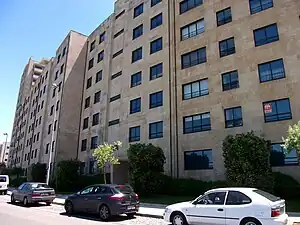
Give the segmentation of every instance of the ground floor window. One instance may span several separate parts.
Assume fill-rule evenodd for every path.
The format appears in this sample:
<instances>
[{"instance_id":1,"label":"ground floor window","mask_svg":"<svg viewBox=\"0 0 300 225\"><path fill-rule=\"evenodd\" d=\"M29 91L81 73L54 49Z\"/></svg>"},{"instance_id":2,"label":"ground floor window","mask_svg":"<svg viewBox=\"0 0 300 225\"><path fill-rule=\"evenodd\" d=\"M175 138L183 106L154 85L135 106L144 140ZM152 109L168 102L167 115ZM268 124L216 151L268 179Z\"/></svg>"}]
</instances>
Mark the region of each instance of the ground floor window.
<instances>
[{"instance_id":1,"label":"ground floor window","mask_svg":"<svg viewBox=\"0 0 300 225\"><path fill-rule=\"evenodd\" d=\"M184 154L184 166L185 170L195 170L212 169L213 167L213 163L212 150L210 149L206 150L202 150L186 151Z\"/></svg>"},{"instance_id":2,"label":"ground floor window","mask_svg":"<svg viewBox=\"0 0 300 225\"><path fill-rule=\"evenodd\" d=\"M299 165L299 159L296 150L293 150L289 153L287 153L282 145L284 144L282 143L273 143L272 146L271 159L270 157L271 166L275 167L278 166Z\"/></svg>"}]
</instances>

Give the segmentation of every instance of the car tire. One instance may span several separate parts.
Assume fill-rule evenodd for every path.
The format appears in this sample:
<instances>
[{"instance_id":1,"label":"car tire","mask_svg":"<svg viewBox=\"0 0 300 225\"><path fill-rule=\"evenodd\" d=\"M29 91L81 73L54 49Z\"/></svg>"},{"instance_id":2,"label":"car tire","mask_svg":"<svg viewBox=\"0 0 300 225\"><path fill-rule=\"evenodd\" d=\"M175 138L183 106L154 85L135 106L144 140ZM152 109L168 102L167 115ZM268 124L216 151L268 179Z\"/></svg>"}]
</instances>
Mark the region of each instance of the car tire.
<instances>
[{"instance_id":1,"label":"car tire","mask_svg":"<svg viewBox=\"0 0 300 225\"><path fill-rule=\"evenodd\" d=\"M130 213L126 214L128 218L133 219L135 217L136 213Z\"/></svg>"},{"instance_id":2,"label":"car tire","mask_svg":"<svg viewBox=\"0 0 300 225\"><path fill-rule=\"evenodd\" d=\"M46 205L49 206L53 203L51 202L46 202Z\"/></svg>"},{"instance_id":3,"label":"car tire","mask_svg":"<svg viewBox=\"0 0 300 225\"><path fill-rule=\"evenodd\" d=\"M247 219L243 219L240 224L241 225L262 225L257 219L253 218L245 218Z\"/></svg>"},{"instance_id":4,"label":"car tire","mask_svg":"<svg viewBox=\"0 0 300 225\"><path fill-rule=\"evenodd\" d=\"M107 221L111 216L110 210L108 206L103 204L103 205L100 206L99 211L99 215L101 220L103 221Z\"/></svg>"},{"instance_id":5,"label":"car tire","mask_svg":"<svg viewBox=\"0 0 300 225\"><path fill-rule=\"evenodd\" d=\"M71 216L74 212L74 210L72 202L68 201L65 203L65 210L67 215Z\"/></svg>"},{"instance_id":6,"label":"car tire","mask_svg":"<svg viewBox=\"0 0 300 225\"><path fill-rule=\"evenodd\" d=\"M7 191L4 191L4 195L7 195Z\"/></svg>"},{"instance_id":7,"label":"car tire","mask_svg":"<svg viewBox=\"0 0 300 225\"><path fill-rule=\"evenodd\" d=\"M188 225L187 221L184 215L180 212L176 212L172 214L171 217L171 221L169 221L173 224L171 225Z\"/></svg>"},{"instance_id":8,"label":"car tire","mask_svg":"<svg viewBox=\"0 0 300 225\"><path fill-rule=\"evenodd\" d=\"M16 202L13 194L11 196L11 203L14 204Z\"/></svg>"},{"instance_id":9,"label":"car tire","mask_svg":"<svg viewBox=\"0 0 300 225\"><path fill-rule=\"evenodd\" d=\"M29 203L28 205L28 201L27 197L24 197L23 201L23 205L26 207L28 207Z\"/></svg>"}]
</instances>

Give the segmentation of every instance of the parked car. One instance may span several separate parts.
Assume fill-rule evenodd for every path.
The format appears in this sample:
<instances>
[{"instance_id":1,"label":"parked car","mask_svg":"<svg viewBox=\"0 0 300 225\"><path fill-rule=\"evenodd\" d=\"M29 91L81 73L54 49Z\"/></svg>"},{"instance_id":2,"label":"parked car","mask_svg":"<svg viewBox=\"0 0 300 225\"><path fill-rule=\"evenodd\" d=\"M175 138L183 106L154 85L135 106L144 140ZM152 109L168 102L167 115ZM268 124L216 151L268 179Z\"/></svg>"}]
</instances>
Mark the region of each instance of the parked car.
<instances>
[{"instance_id":1,"label":"parked car","mask_svg":"<svg viewBox=\"0 0 300 225\"><path fill-rule=\"evenodd\" d=\"M288 216L285 211L285 200L279 198L271 194L255 188L220 188L208 191L194 200L189 202L184 202L171 205L166 207L164 214L164 219L166 222L170 222L174 225L199 224L230 225L283 225L287 224Z\"/></svg>"},{"instance_id":2,"label":"parked car","mask_svg":"<svg viewBox=\"0 0 300 225\"><path fill-rule=\"evenodd\" d=\"M125 214L129 217L133 217L139 209L139 200L138 196L129 185L100 184L89 186L80 191L75 194L68 196L65 202L65 209L67 214L70 215L74 213L81 212L90 213L99 215L101 220L108 220L112 216L123 214Z\"/></svg>"},{"instance_id":3,"label":"parked car","mask_svg":"<svg viewBox=\"0 0 300 225\"><path fill-rule=\"evenodd\" d=\"M2 194L6 195L7 193L9 182L9 176L7 175L0 175L0 194Z\"/></svg>"},{"instance_id":4,"label":"parked car","mask_svg":"<svg viewBox=\"0 0 300 225\"><path fill-rule=\"evenodd\" d=\"M13 191L11 195L11 203L15 203L17 201L22 202L24 206L28 206L29 204L36 203L45 202L47 205L51 205L56 196L55 195L55 190L46 184L44 183L30 182L26 182L24 183L18 187L18 189Z\"/></svg>"}]
</instances>

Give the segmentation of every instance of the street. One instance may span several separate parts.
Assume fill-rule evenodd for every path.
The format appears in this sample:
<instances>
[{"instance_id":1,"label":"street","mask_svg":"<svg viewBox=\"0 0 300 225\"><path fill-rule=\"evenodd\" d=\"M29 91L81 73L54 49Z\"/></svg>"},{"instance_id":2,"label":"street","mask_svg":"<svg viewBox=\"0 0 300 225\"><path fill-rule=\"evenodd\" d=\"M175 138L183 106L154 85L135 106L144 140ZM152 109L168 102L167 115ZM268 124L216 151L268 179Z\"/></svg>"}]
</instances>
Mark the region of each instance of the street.
<instances>
[{"instance_id":1,"label":"street","mask_svg":"<svg viewBox=\"0 0 300 225\"><path fill-rule=\"evenodd\" d=\"M64 210L63 206L57 205L47 206L42 204L26 208L18 204L14 205L10 204L10 197L0 195L0 225L54 225L67 225L65 224L80 225L107 224L107 222L101 222L96 216L82 215L77 215L69 217L64 214ZM129 219L125 216L116 217L109 221L109 224L122 225L161 225L165 224L162 219L158 219L143 217L137 217L133 219Z\"/></svg>"}]
</instances>

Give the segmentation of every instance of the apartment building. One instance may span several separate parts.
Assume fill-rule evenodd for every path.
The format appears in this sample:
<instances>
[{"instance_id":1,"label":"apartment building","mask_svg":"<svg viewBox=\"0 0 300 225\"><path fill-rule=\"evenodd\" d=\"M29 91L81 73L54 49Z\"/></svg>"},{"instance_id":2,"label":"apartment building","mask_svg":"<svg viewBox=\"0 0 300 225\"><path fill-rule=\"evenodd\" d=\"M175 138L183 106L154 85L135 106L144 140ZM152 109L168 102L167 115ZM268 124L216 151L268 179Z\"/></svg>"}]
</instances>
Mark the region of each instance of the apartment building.
<instances>
[{"instance_id":1,"label":"apartment building","mask_svg":"<svg viewBox=\"0 0 300 225\"><path fill-rule=\"evenodd\" d=\"M166 173L175 177L209 180L225 179L222 152L222 142L227 135L252 131L272 142L272 155L276 154L281 156L280 160L271 160L274 171L279 171L291 175L300 181L299 157L295 151L285 155L281 145L282 139L286 134L288 126L300 120L300 106L298 102L300 78L297 74L299 70L300 25L299 14L300 2L293 0L227 0L116 0L113 14L102 23L87 37L78 35L78 42L73 42L77 55L72 59L74 70L68 68L68 57L65 62L60 56L63 49L72 38L66 38L52 62L49 84L62 82L62 92L48 93L41 145L41 152L36 160L46 163L52 142L55 150L54 160L58 159L77 158L84 163L85 173L93 174L97 167L92 155L93 149L103 142L111 143L118 140L124 143L116 153L121 161L120 165L105 168L110 172L114 182L125 182L128 178L127 150L132 143L152 143L159 146L164 150L167 160L165 167ZM59 76L62 65L66 66L65 72ZM58 115L57 123L53 120L55 111Z\"/></svg>"},{"instance_id":2,"label":"apartment building","mask_svg":"<svg viewBox=\"0 0 300 225\"><path fill-rule=\"evenodd\" d=\"M0 163L5 163L7 166L8 162L8 158L10 149L10 142L2 142L4 143L0 144Z\"/></svg>"}]
</instances>

